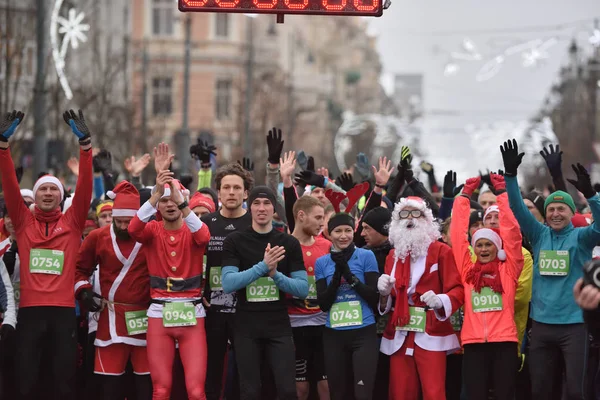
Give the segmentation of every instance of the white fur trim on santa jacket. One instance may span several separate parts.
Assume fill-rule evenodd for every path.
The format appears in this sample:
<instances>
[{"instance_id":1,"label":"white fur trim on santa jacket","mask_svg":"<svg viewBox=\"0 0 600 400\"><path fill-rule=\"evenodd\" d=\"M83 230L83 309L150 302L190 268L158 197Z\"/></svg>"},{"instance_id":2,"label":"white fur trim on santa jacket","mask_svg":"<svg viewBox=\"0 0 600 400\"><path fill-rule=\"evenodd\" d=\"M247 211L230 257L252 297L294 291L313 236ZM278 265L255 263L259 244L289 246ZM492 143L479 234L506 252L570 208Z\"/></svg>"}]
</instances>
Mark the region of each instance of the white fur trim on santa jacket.
<instances>
[{"instance_id":1,"label":"white fur trim on santa jacket","mask_svg":"<svg viewBox=\"0 0 600 400\"><path fill-rule=\"evenodd\" d=\"M409 306L425 307L419 297L430 290L439 295L444 309L427 311L425 332L415 333L415 344L424 350L449 352L460 348L460 344L449 319L452 314L461 307L464 301L464 294L463 289L450 247L442 243L435 241L428 248L427 256L411 260L407 259L405 263L395 257L395 251L391 251L386 260L385 273L396 278L396 284L388 300L385 310L379 310L381 314L389 313L393 316L393 307L396 301L396 293L401 284L400 279L400 268L409 266L411 270L407 294ZM401 330L397 330L393 318L390 318L387 325L381 342L380 351L387 355L392 355L401 348L408 332ZM413 349L407 349L407 355L412 355Z\"/></svg>"}]
</instances>

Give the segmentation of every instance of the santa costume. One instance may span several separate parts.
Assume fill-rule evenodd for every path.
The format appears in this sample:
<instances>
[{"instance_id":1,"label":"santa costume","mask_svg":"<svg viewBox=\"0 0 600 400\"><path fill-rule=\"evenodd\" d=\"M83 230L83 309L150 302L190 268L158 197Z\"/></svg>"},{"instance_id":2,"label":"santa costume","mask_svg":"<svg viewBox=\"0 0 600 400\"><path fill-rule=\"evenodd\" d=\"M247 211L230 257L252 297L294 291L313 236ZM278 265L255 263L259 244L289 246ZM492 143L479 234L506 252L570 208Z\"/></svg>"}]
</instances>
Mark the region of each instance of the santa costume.
<instances>
[{"instance_id":1,"label":"santa costume","mask_svg":"<svg viewBox=\"0 0 600 400\"><path fill-rule=\"evenodd\" d=\"M464 300L463 289L450 247L438 241L440 236L438 223L434 222L432 212L420 197L402 198L395 206L389 230L389 240L395 248L386 258L385 273L379 278L378 287L381 295L380 314L392 312L381 342L380 352L390 356L390 400L417 400L422 392L422 400L445 400L445 373L447 353L460 348L459 341L450 322L451 315L460 308Z\"/></svg>"},{"instance_id":2,"label":"santa costume","mask_svg":"<svg viewBox=\"0 0 600 400\"><path fill-rule=\"evenodd\" d=\"M150 281L146 261L145 250L141 244L128 237L127 231L119 231L114 222L104 227L92 231L82 244L78 258L75 285L76 296L83 289L93 287L88 280L98 264L100 293L103 299L104 307L99 314L98 327L95 342L95 373L102 375L123 375L130 356L135 375L149 375L149 370L146 351L147 310L150 303ZM139 192L130 182L123 181L107 194L114 199L113 214L114 218L127 217L132 218L139 208Z\"/></svg>"}]
</instances>

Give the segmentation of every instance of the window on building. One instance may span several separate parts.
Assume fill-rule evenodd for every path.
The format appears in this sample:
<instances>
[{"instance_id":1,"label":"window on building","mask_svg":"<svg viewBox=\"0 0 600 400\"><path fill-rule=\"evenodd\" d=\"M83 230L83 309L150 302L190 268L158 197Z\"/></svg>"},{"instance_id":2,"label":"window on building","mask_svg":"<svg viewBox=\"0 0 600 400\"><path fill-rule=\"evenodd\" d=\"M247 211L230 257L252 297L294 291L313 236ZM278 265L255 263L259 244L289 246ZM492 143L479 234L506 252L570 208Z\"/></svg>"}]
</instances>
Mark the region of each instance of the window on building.
<instances>
[{"instance_id":1,"label":"window on building","mask_svg":"<svg viewBox=\"0 0 600 400\"><path fill-rule=\"evenodd\" d=\"M152 34L159 36L169 36L174 34L174 11L176 6L172 0L152 0Z\"/></svg>"},{"instance_id":2,"label":"window on building","mask_svg":"<svg viewBox=\"0 0 600 400\"><path fill-rule=\"evenodd\" d=\"M229 20L230 15L226 13L215 13L215 36L219 38L228 38L230 34L229 32L230 28L230 18Z\"/></svg>"},{"instance_id":3,"label":"window on building","mask_svg":"<svg viewBox=\"0 0 600 400\"><path fill-rule=\"evenodd\" d=\"M170 115L172 112L172 78L153 78L152 83L152 109L153 115Z\"/></svg>"},{"instance_id":4,"label":"window on building","mask_svg":"<svg viewBox=\"0 0 600 400\"><path fill-rule=\"evenodd\" d=\"M231 114L231 105L232 101L231 96L232 83L230 79L219 79L216 83L215 113L218 120L230 119Z\"/></svg>"}]
</instances>

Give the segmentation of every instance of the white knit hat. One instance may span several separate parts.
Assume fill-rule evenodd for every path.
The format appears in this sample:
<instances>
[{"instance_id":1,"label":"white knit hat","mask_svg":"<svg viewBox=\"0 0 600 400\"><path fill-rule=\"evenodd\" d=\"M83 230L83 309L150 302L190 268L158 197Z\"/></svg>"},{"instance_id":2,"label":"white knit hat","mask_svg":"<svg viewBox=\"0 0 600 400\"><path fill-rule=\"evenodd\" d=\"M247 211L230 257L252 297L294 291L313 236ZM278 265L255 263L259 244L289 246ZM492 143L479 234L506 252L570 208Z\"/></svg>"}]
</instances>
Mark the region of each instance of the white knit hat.
<instances>
[{"instance_id":1,"label":"white knit hat","mask_svg":"<svg viewBox=\"0 0 600 400\"><path fill-rule=\"evenodd\" d=\"M33 191L29 189L21 189L20 192L22 197L29 197L33 199L35 199L35 197Z\"/></svg>"},{"instance_id":2,"label":"white knit hat","mask_svg":"<svg viewBox=\"0 0 600 400\"><path fill-rule=\"evenodd\" d=\"M475 248L477 241L481 239L486 239L492 242L496 246L498 250L497 257L502 261L506 261L506 254L503 248L503 243L501 238L499 234L493 229L483 228L478 230L473 234L471 242L472 247Z\"/></svg>"},{"instance_id":3,"label":"white knit hat","mask_svg":"<svg viewBox=\"0 0 600 400\"><path fill-rule=\"evenodd\" d=\"M44 175L37 180L33 188L33 193L34 197L33 197L35 200L35 195L40 186L44 184L49 183L53 184L57 186L61 194L61 201L63 200L64 196L64 189L62 183L55 177L51 175Z\"/></svg>"},{"instance_id":4,"label":"white knit hat","mask_svg":"<svg viewBox=\"0 0 600 400\"><path fill-rule=\"evenodd\" d=\"M498 206L497 205L493 205L489 207L488 207L485 212L483 220L485 221L485 220L489 214L493 213L491 212L495 212L499 213L500 211Z\"/></svg>"}]
</instances>

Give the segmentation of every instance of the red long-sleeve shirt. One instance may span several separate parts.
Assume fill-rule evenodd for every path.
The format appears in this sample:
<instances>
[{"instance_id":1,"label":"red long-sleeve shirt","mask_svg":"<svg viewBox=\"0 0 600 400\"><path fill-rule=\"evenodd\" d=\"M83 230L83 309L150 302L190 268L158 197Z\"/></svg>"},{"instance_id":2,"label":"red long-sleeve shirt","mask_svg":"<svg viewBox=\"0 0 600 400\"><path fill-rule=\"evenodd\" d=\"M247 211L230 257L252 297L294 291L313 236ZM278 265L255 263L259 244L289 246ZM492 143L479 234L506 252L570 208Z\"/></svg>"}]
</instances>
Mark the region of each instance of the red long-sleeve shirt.
<instances>
[{"instance_id":1,"label":"red long-sleeve shirt","mask_svg":"<svg viewBox=\"0 0 600 400\"><path fill-rule=\"evenodd\" d=\"M145 246L147 264L150 276L162 278L179 278L188 279L202 274L204 252L210 238L210 233L207 225L203 223L191 212L185 220L182 227L176 230L166 230L162 222L154 221L145 223L155 212L154 208L148 202L143 205L130 223L128 230L132 238ZM202 285L196 289L179 292L169 292L151 287L151 298L201 298Z\"/></svg>"},{"instance_id":2,"label":"red long-sleeve shirt","mask_svg":"<svg viewBox=\"0 0 600 400\"><path fill-rule=\"evenodd\" d=\"M46 223L38 220L23 202L13 163L9 149L0 149L0 175L2 179L4 193L9 215L12 220L18 244L21 264L20 269L21 293L20 308L42 306L75 307L74 290L76 263L82 235L92 196L93 187L92 154L91 150L80 150L79 176L72 205L68 210L55 221ZM32 249L61 250L64 254L62 274L56 275L30 272L30 253Z\"/></svg>"}]
</instances>

